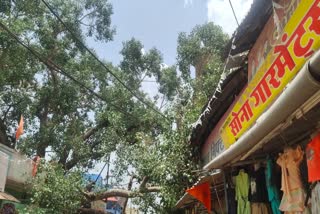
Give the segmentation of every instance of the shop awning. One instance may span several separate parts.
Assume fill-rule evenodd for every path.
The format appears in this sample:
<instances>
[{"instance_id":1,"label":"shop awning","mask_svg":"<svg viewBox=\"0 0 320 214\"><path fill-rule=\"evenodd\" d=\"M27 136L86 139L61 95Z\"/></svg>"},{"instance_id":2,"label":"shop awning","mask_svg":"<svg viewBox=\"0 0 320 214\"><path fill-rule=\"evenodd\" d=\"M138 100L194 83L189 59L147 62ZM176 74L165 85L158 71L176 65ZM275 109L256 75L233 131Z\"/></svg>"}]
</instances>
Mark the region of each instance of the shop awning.
<instances>
[{"instance_id":1,"label":"shop awning","mask_svg":"<svg viewBox=\"0 0 320 214\"><path fill-rule=\"evenodd\" d=\"M253 126L245 133L232 145L225 151L219 155L206 165L203 167L206 170L221 168L240 156L247 152L254 147L277 127L283 123L306 102L320 90L320 51L318 51L304 66L292 81L287 86L278 98L265 113L261 115Z\"/></svg>"},{"instance_id":2,"label":"shop awning","mask_svg":"<svg viewBox=\"0 0 320 214\"><path fill-rule=\"evenodd\" d=\"M10 201L17 202L19 203L20 201L13 196L9 194L4 192L0 192L0 200L6 200Z\"/></svg>"},{"instance_id":3,"label":"shop awning","mask_svg":"<svg viewBox=\"0 0 320 214\"><path fill-rule=\"evenodd\" d=\"M210 175L204 176L199 179L194 185L195 186L206 182L210 182L214 187L221 185L221 186L223 189L223 183L222 174L220 170L218 170ZM175 207L178 208L182 208L191 204L193 204L198 201L190 195L186 193L185 193L181 199L176 203Z\"/></svg>"}]
</instances>

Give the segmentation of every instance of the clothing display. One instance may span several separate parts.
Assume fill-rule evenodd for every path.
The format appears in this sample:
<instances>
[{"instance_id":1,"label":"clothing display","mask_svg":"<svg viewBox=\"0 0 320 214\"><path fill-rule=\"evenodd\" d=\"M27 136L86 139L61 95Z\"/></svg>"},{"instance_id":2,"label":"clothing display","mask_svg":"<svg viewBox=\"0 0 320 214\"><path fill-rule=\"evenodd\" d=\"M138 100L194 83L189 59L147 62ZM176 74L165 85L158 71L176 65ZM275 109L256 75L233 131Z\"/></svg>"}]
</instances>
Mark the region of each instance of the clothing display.
<instances>
[{"instance_id":1,"label":"clothing display","mask_svg":"<svg viewBox=\"0 0 320 214\"><path fill-rule=\"evenodd\" d=\"M251 210L250 203L248 199L249 191L249 177L247 173L242 169L236 177L236 199L238 204L237 205L237 213L246 214L251 214Z\"/></svg>"},{"instance_id":2,"label":"clothing display","mask_svg":"<svg viewBox=\"0 0 320 214\"><path fill-rule=\"evenodd\" d=\"M312 191L311 202L311 207L312 213L318 214L319 212L320 214L320 183L317 183L315 187L314 187Z\"/></svg>"},{"instance_id":3,"label":"clothing display","mask_svg":"<svg viewBox=\"0 0 320 214\"><path fill-rule=\"evenodd\" d=\"M260 169L255 170L250 173L250 190L249 201L252 202L259 203L263 203L268 202L268 198L266 186L265 177L265 169L262 167L258 168Z\"/></svg>"},{"instance_id":4,"label":"clothing display","mask_svg":"<svg viewBox=\"0 0 320 214\"><path fill-rule=\"evenodd\" d=\"M245 172L242 168L234 178L230 172L230 177L227 178L226 189L228 208L228 214L270 214L320 214L320 134L316 135L309 144L301 144L295 147L285 147L282 153L275 159L271 157L272 153L268 155L266 161L253 162L254 170L248 170L252 167L248 166ZM235 181L231 182L233 177Z\"/></svg>"},{"instance_id":5,"label":"clothing display","mask_svg":"<svg viewBox=\"0 0 320 214\"><path fill-rule=\"evenodd\" d=\"M307 159L308 171L308 178L309 182L312 182L320 180L320 134L317 135L317 136L313 138L311 142L307 145L306 150Z\"/></svg>"},{"instance_id":6,"label":"clothing display","mask_svg":"<svg viewBox=\"0 0 320 214\"><path fill-rule=\"evenodd\" d=\"M236 198L235 191L235 187L234 189L231 185L227 185L226 188L227 193L228 207L228 214L237 214L237 201L234 199Z\"/></svg>"},{"instance_id":7,"label":"clothing display","mask_svg":"<svg viewBox=\"0 0 320 214\"><path fill-rule=\"evenodd\" d=\"M275 176L273 172L274 165L274 161L273 160L269 158L267 161L266 166L266 174L265 172L266 185L268 194L268 198L271 205L272 213L275 214L281 214L281 211L279 210L280 204L280 198L278 189L274 181L275 180L274 177Z\"/></svg>"},{"instance_id":8,"label":"clothing display","mask_svg":"<svg viewBox=\"0 0 320 214\"><path fill-rule=\"evenodd\" d=\"M303 190L308 190L310 187L310 183L308 181L308 170L306 154L304 153L303 157L303 161L301 163L299 167L300 172L300 176L303 188L305 189Z\"/></svg>"},{"instance_id":9,"label":"clothing display","mask_svg":"<svg viewBox=\"0 0 320 214\"><path fill-rule=\"evenodd\" d=\"M254 214L268 214L270 213L268 205L265 203L251 203L251 213Z\"/></svg>"},{"instance_id":10,"label":"clothing display","mask_svg":"<svg viewBox=\"0 0 320 214\"><path fill-rule=\"evenodd\" d=\"M285 148L284 153L279 155L279 158L277 159L277 163L281 168L282 174L281 185L281 189L283 192L283 196L280 205L279 209L282 211L293 212L304 212L304 204L305 194L301 180L300 175L299 165L303 159L303 151L299 145L296 149L290 148Z\"/></svg>"}]
</instances>

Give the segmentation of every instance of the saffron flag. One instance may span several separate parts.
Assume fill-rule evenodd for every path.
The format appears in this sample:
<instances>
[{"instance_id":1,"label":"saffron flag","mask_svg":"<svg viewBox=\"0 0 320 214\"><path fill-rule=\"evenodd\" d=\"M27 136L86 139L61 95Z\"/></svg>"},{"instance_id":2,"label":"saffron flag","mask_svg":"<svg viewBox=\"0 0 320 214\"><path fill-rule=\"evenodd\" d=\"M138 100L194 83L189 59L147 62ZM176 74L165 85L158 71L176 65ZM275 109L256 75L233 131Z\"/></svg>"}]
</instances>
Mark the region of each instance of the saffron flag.
<instances>
[{"instance_id":1,"label":"saffron flag","mask_svg":"<svg viewBox=\"0 0 320 214\"><path fill-rule=\"evenodd\" d=\"M24 122L22 114L20 120L16 133L16 140L18 140L18 138L22 135L24 131L23 127L24 123Z\"/></svg>"},{"instance_id":2,"label":"saffron flag","mask_svg":"<svg viewBox=\"0 0 320 214\"><path fill-rule=\"evenodd\" d=\"M201 202L202 202L209 212L210 214L211 212L211 197L210 184L207 182L200 184L192 187L192 188L186 190L186 192Z\"/></svg>"}]
</instances>

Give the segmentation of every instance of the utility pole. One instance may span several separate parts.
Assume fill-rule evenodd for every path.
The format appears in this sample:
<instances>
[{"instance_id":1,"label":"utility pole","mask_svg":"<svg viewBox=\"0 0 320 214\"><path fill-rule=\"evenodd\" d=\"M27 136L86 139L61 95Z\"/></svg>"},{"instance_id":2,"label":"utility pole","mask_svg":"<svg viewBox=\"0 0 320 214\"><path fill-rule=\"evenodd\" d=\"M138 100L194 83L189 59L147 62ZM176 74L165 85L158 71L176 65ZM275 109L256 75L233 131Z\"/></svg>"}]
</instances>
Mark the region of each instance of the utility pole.
<instances>
[{"instance_id":1,"label":"utility pole","mask_svg":"<svg viewBox=\"0 0 320 214\"><path fill-rule=\"evenodd\" d=\"M111 154L109 154L107 162L108 166L107 167L107 172L106 181L106 185L107 189L109 189L108 184L109 184L108 179L109 181L109 176L110 162L110 158ZM108 198L106 198L106 204L108 204Z\"/></svg>"},{"instance_id":2,"label":"utility pole","mask_svg":"<svg viewBox=\"0 0 320 214\"><path fill-rule=\"evenodd\" d=\"M108 186L109 175L110 163L110 156L112 155L109 155L108 158L108 163L107 170L106 183L107 188Z\"/></svg>"}]
</instances>

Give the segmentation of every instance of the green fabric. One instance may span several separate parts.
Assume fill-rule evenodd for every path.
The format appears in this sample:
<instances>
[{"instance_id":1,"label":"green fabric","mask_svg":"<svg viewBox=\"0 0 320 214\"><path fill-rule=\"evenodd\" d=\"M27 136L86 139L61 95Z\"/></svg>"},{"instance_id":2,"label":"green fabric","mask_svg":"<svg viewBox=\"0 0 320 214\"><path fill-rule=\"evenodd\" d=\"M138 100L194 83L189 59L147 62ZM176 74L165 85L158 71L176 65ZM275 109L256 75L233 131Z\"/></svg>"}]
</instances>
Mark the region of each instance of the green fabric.
<instances>
[{"instance_id":1,"label":"green fabric","mask_svg":"<svg viewBox=\"0 0 320 214\"><path fill-rule=\"evenodd\" d=\"M281 214L280 209L279 211L280 203L280 202L278 190L274 184L272 182L272 171L274 164L273 160L272 159L268 159L267 161L266 174L265 172L266 178L266 182L268 194L269 201L270 201L273 214Z\"/></svg>"},{"instance_id":2,"label":"green fabric","mask_svg":"<svg viewBox=\"0 0 320 214\"><path fill-rule=\"evenodd\" d=\"M238 203L237 209L237 213L242 214L251 214L251 210L250 203L248 200L249 186L249 178L248 174L243 171L245 170L240 170L238 175L236 177L236 199Z\"/></svg>"}]
</instances>

